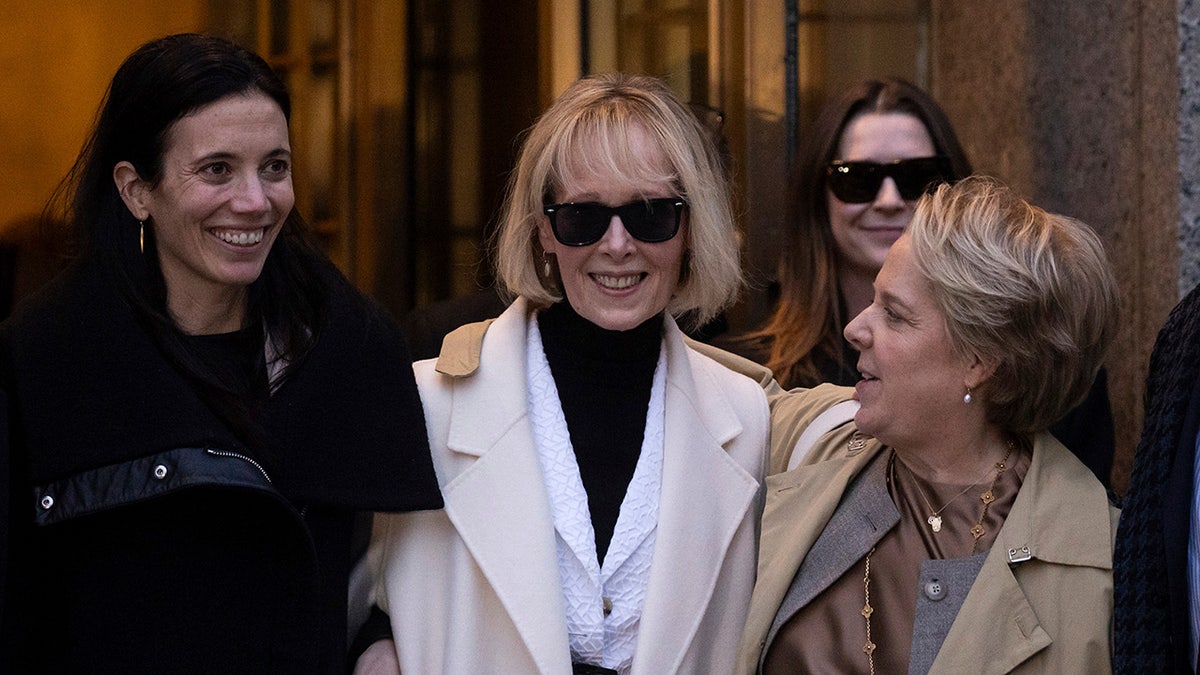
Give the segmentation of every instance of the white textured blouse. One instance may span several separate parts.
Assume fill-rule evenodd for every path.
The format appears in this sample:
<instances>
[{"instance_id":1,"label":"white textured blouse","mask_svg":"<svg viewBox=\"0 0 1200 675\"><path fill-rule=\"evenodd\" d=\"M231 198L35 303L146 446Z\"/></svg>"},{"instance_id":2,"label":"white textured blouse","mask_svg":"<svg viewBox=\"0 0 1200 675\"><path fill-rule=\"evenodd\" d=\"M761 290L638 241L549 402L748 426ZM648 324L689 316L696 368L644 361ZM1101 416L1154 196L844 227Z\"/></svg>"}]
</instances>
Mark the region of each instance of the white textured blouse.
<instances>
[{"instance_id":1,"label":"white textured blouse","mask_svg":"<svg viewBox=\"0 0 1200 675\"><path fill-rule=\"evenodd\" d=\"M587 499L556 386L544 352L535 312L528 317L527 358L528 410L555 526L558 564L572 660L614 669L623 674L631 670L654 549L662 476L666 369L665 350L661 350L653 378L643 442L637 464L623 500L609 548L602 566L598 563L594 532Z\"/></svg>"}]
</instances>

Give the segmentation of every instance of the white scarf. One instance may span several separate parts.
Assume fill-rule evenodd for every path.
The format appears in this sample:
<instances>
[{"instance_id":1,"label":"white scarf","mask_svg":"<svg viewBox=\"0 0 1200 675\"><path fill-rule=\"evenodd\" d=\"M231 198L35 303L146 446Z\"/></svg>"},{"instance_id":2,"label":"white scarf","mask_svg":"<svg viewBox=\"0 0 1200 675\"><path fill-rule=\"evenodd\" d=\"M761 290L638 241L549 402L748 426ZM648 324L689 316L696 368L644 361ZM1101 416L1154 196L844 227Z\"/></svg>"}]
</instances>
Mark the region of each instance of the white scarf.
<instances>
[{"instance_id":1,"label":"white scarf","mask_svg":"<svg viewBox=\"0 0 1200 675\"><path fill-rule=\"evenodd\" d=\"M666 372L665 350L661 348L652 383L643 442L635 471L627 489L603 566L599 565L589 507L553 376L544 352L535 312L528 319L527 360L528 409L556 529L557 554L572 660L600 665L626 673L630 672L647 587L655 539L662 476L665 380ZM611 613L604 615L606 601L611 605Z\"/></svg>"}]
</instances>

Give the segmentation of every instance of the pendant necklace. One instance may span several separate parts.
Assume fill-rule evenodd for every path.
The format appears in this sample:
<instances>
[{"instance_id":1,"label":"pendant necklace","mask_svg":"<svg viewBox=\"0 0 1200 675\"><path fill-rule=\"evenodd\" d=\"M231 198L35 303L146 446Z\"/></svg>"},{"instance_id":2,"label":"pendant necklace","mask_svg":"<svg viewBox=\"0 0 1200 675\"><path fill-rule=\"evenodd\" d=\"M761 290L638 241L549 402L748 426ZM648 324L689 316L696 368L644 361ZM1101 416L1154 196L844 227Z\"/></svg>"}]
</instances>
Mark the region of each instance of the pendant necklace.
<instances>
[{"instance_id":1,"label":"pendant necklace","mask_svg":"<svg viewBox=\"0 0 1200 675\"><path fill-rule=\"evenodd\" d=\"M974 483L966 487L956 495L945 502L940 508L934 509L915 474L905 463L901 461L912 477L922 499L931 513L926 520L934 533L939 533L942 528L943 520L940 514L953 502L981 483L986 478L986 474ZM980 495L984 508L981 520L991 502L995 499L993 489L1000 476L1005 470L1014 447L1011 440L1006 443L1006 453L1003 459L989 468L988 472L995 471L990 488ZM977 541L983 534L982 523L977 523L971 531Z\"/></svg>"},{"instance_id":2,"label":"pendant necklace","mask_svg":"<svg viewBox=\"0 0 1200 675\"><path fill-rule=\"evenodd\" d=\"M936 533L941 532L943 520L940 514L952 503L982 482L982 478L974 483L966 487L956 495L945 502L940 508L934 509L920 484L914 472L902 461L900 462L914 479L913 483L917 488L920 495L923 501L929 510L930 514L926 521L930 526L933 532Z\"/></svg>"},{"instance_id":3,"label":"pendant necklace","mask_svg":"<svg viewBox=\"0 0 1200 675\"><path fill-rule=\"evenodd\" d=\"M876 609L871 603L871 583L870 570L871 557L877 550L873 547L865 556L863 581L864 589L864 604L859 613L864 618L866 639L862 651L867 658L870 675L875 675L874 653L878 645L873 641L871 619ZM982 525L990 506L996 499L994 490L1001 476L1008 467L1008 462L1015 447L1014 441L1008 440L1006 453L1001 461L995 463L988 471L995 471L989 488L979 496L983 504L978 521L970 531L974 539L972 555L976 554L981 537L986 533ZM941 508L934 510L920 485L914 472L905 465L917 486L923 500L932 513L927 520L933 532L940 532L942 524L941 512L949 505L968 491L983 482L983 478L964 489L944 504ZM894 449L888 463L896 459ZM888 480L892 481L890 468Z\"/></svg>"},{"instance_id":4,"label":"pendant necklace","mask_svg":"<svg viewBox=\"0 0 1200 675\"><path fill-rule=\"evenodd\" d=\"M983 518L988 512L988 508L992 502L996 501L995 490L997 481L1008 467L1008 459L1013 453L1013 441L1008 441L1004 458L989 468L989 473L995 471L991 479L991 483L986 491L979 495L979 500L983 502L983 513L979 513L979 522L971 528L971 532L976 540L983 536ZM921 499L929 509L929 517L924 520L929 523L930 530L936 533L942 531L942 512L956 500L976 486L983 482L986 474L952 497L939 508L935 509L925 494L925 489L921 486L916 474L905 463L901 461L916 486Z\"/></svg>"}]
</instances>

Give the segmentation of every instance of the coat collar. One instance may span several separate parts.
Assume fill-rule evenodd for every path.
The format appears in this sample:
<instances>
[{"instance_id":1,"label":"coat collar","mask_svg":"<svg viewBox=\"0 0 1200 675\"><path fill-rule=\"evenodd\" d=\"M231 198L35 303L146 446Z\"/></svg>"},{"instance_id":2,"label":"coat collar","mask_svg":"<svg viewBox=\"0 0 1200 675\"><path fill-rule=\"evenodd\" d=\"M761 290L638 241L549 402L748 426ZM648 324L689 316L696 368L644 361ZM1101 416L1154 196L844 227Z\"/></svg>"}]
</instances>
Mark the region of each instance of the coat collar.
<instances>
[{"instance_id":1,"label":"coat collar","mask_svg":"<svg viewBox=\"0 0 1200 675\"><path fill-rule=\"evenodd\" d=\"M745 672L755 672L779 609L804 559L833 517L847 487L883 447L872 438L863 449L856 452L841 452L836 457L790 471L768 476L766 480L766 501L762 518L758 570L739 659ZM852 424L832 431L826 442L844 447L855 430ZM809 591L820 592L836 579L828 579Z\"/></svg>"},{"instance_id":2,"label":"coat collar","mask_svg":"<svg viewBox=\"0 0 1200 675\"><path fill-rule=\"evenodd\" d=\"M452 452L479 458L443 488L446 512L496 592L540 668L546 671L569 669L564 648L567 643L562 593L545 593L547 579L558 579L553 521L526 410L525 369L526 318L531 306L520 298L492 324L469 326L448 336L435 369L454 378L447 446ZM639 633L634 670L668 670L686 654L715 587L729 545L757 494L758 482L735 462L722 447L741 433L742 426L726 394L710 374L693 368L692 360L704 358L690 353L675 322L667 317L664 334L667 368L662 489L655 551ZM712 554L696 555L700 548Z\"/></svg>"},{"instance_id":3,"label":"coat collar","mask_svg":"<svg viewBox=\"0 0 1200 675\"><path fill-rule=\"evenodd\" d=\"M931 672L969 672L985 660L1005 673L1051 643L1013 572L1013 566L1033 558L1055 564L1111 569L1112 528L1107 495L1102 485L1047 432L1036 435L1031 463L1016 499L940 651ZM804 560L817 553L815 544L832 521L850 485L885 447L872 439L859 454L844 453L826 461L768 477L759 566L752 607L770 609L750 612L740 662L751 671L760 657L777 612ZM837 579L800 580L812 597ZM831 433L829 443L844 444L854 430L852 424ZM980 657L981 635L987 635L987 657Z\"/></svg>"},{"instance_id":4,"label":"coat collar","mask_svg":"<svg viewBox=\"0 0 1200 675\"><path fill-rule=\"evenodd\" d=\"M43 484L94 468L115 465L182 447L219 448L267 460L277 486L292 499L378 510L437 508L441 503L429 454L424 422L409 359L398 328L349 284L331 264L315 262L311 272L324 291L328 322L307 359L261 408L260 420L268 447L249 447L215 415L164 356L110 280L94 265L80 262L24 304L0 332L10 373L5 374L31 460L34 483Z\"/></svg>"},{"instance_id":5,"label":"coat collar","mask_svg":"<svg viewBox=\"0 0 1200 675\"><path fill-rule=\"evenodd\" d=\"M1051 644L1053 640L1041 625L1015 573L1024 562L1035 559L1054 564L1091 567L1111 571L1113 530L1107 492L1088 470L1046 431L1035 436L1031 464L1012 508L934 662L930 673L957 673L986 661L999 672L1007 672Z\"/></svg>"},{"instance_id":6,"label":"coat collar","mask_svg":"<svg viewBox=\"0 0 1200 675\"><path fill-rule=\"evenodd\" d=\"M797 611L826 589L869 551L899 521L900 515L887 491L886 473L888 469L887 453L873 453L863 472L863 480L851 481L841 503L841 508L836 509L801 562L795 577L789 585L767 635L767 645L770 645L780 627Z\"/></svg>"}]
</instances>

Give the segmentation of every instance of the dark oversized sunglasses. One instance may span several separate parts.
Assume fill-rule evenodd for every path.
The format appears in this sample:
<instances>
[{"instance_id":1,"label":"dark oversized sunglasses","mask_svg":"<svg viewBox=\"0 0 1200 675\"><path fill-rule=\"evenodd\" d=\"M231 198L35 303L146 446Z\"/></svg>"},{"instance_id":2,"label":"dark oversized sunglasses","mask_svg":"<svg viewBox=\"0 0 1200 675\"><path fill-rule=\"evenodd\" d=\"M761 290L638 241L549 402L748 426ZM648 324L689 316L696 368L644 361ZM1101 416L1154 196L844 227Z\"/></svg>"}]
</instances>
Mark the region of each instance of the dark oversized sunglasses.
<instances>
[{"instance_id":1,"label":"dark oversized sunglasses","mask_svg":"<svg viewBox=\"0 0 1200 675\"><path fill-rule=\"evenodd\" d=\"M607 230L613 214L618 216L625 230L637 240L648 243L656 243L669 240L677 234L686 202L678 197L640 200L614 207L592 202L566 203L547 205L542 209L549 218L551 227L556 239L565 246L587 246L600 240Z\"/></svg>"},{"instance_id":2,"label":"dark oversized sunglasses","mask_svg":"<svg viewBox=\"0 0 1200 675\"><path fill-rule=\"evenodd\" d=\"M916 200L931 186L948 180L951 172L949 161L942 156L905 159L887 163L833 160L827 168L828 183L834 195L841 201L847 203L865 203L874 201L885 177L891 177L895 182L901 196L906 200Z\"/></svg>"}]
</instances>

